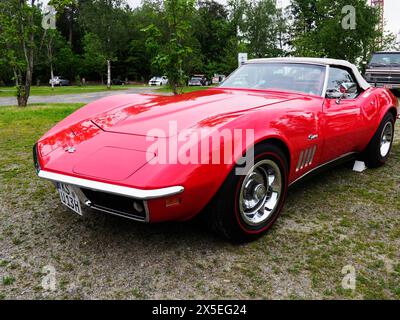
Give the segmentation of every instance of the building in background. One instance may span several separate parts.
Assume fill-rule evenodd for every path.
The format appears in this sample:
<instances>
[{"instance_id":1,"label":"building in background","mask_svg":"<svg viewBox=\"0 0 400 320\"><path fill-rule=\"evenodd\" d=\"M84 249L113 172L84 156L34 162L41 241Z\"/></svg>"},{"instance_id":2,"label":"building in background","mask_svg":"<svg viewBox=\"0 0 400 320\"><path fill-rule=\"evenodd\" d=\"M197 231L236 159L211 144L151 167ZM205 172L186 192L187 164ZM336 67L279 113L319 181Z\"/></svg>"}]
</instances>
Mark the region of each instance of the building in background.
<instances>
[{"instance_id":1,"label":"building in background","mask_svg":"<svg viewBox=\"0 0 400 320\"><path fill-rule=\"evenodd\" d=\"M371 0L371 6L376 7L379 11L380 18L379 29L381 36L379 40L378 39L379 45L382 45L383 43L384 24L384 0Z\"/></svg>"}]
</instances>

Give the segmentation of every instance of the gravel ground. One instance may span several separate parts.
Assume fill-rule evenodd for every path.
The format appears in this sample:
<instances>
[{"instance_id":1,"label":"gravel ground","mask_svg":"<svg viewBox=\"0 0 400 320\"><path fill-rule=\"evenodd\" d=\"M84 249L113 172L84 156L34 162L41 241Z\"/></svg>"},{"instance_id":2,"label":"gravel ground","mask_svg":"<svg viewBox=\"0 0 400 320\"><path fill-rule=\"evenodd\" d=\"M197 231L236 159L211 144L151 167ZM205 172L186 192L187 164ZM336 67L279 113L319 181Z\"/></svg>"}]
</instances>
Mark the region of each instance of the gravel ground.
<instances>
[{"instance_id":1,"label":"gravel ground","mask_svg":"<svg viewBox=\"0 0 400 320\"><path fill-rule=\"evenodd\" d=\"M244 245L232 245L210 233L197 222L147 225L97 213L81 218L62 206L54 189L50 184L35 177L31 161L31 148L34 141L57 121L73 111L72 107L55 106L51 107L31 107L26 111L14 108L0 109L0 299L120 299L179 298L220 299L224 298L253 299L344 299L400 299L400 198L400 141L397 135L391 158L385 167L360 173L353 172L350 165L338 167L291 189L282 215L269 233L258 241ZM355 289L344 289L342 283L344 266L354 268L356 276Z\"/></svg>"}]
</instances>

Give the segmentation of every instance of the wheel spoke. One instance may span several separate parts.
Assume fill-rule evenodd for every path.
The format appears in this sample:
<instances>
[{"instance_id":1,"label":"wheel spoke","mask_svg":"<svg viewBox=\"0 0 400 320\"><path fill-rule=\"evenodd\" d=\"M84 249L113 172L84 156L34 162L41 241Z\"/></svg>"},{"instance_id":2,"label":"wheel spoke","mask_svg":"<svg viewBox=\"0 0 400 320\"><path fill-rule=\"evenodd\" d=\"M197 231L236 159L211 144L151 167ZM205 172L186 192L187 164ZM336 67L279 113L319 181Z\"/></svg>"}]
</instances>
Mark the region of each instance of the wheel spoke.
<instances>
[{"instance_id":1,"label":"wheel spoke","mask_svg":"<svg viewBox=\"0 0 400 320\"><path fill-rule=\"evenodd\" d=\"M385 125L384 130L383 128L380 144L380 153L382 157L386 157L389 152L392 144L393 136L393 126L392 122L388 121Z\"/></svg>"},{"instance_id":2,"label":"wheel spoke","mask_svg":"<svg viewBox=\"0 0 400 320\"><path fill-rule=\"evenodd\" d=\"M273 160L262 160L255 164L243 181L240 192L240 201L239 206L241 215L245 222L251 225L258 225L264 223L274 213L277 208L282 188L282 178L279 166Z\"/></svg>"}]
</instances>

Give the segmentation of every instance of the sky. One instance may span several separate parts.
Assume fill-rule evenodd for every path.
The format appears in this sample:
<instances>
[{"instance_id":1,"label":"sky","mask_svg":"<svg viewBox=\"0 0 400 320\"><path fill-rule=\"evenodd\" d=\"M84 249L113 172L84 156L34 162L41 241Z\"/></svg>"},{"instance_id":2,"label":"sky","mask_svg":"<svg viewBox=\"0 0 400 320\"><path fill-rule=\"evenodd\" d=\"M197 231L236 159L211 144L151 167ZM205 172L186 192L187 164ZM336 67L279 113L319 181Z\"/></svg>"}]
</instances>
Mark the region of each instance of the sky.
<instances>
[{"instance_id":1,"label":"sky","mask_svg":"<svg viewBox=\"0 0 400 320\"><path fill-rule=\"evenodd\" d=\"M385 9L384 13L385 19L385 30L392 32L395 34L399 34L400 30L400 17L399 19L400 11L400 0L385 0ZM136 7L141 4L141 0L126 0L132 7ZM290 0L277 0L282 6L286 6L286 5L290 4ZM215 0L218 2L225 4L228 0ZM49 0L41 0L46 4Z\"/></svg>"}]
</instances>

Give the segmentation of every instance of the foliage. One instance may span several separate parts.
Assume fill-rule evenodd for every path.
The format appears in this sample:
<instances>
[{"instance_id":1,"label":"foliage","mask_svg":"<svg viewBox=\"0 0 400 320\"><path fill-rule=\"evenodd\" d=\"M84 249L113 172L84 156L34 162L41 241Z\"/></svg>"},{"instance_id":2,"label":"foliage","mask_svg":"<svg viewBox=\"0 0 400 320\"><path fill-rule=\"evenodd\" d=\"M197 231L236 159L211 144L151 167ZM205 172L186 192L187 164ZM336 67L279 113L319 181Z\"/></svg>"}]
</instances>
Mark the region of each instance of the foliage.
<instances>
[{"instance_id":1,"label":"foliage","mask_svg":"<svg viewBox=\"0 0 400 320\"><path fill-rule=\"evenodd\" d=\"M116 60L118 50L127 49L123 47L126 43L127 16L126 4L125 0L93 0L91 1L83 2L81 9L81 20L85 30L93 35L91 40L95 39L98 51L99 51L97 58L104 57L108 67L107 87L111 87L111 62Z\"/></svg>"},{"instance_id":2,"label":"foliage","mask_svg":"<svg viewBox=\"0 0 400 320\"><path fill-rule=\"evenodd\" d=\"M0 64L5 65L11 69L13 73L13 77L17 90L17 100L19 106L26 106L30 93L30 89L32 81L35 58L37 54L38 40L41 34L39 26L40 20L40 11L35 0L31 0L28 2L24 0L4 0L0 2L0 58L1 56Z\"/></svg>"},{"instance_id":3,"label":"foliage","mask_svg":"<svg viewBox=\"0 0 400 320\"><path fill-rule=\"evenodd\" d=\"M381 36L377 26L379 20L378 15L374 8L370 7L365 0L293 0L291 10L294 20L294 25L292 37L292 44L295 55L304 56L327 57L349 60L351 62L356 63L362 60L367 60L372 51L376 50L377 39ZM342 19L346 17L342 12L342 8L348 5L355 7L356 19L356 24L355 28L344 29L342 25Z\"/></svg>"},{"instance_id":4,"label":"foliage","mask_svg":"<svg viewBox=\"0 0 400 320\"><path fill-rule=\"evenodd\" d=\"M266 57L273 57L283 55L283 48L280 48L280 44L278 40L278 35L282 26L282 12L276 6L274 0L261 0L259 1L253 1L248 4L245 10L245 21L244 34L247 41L247 47L251 56L259 58Z\"/></svg>"},{"instance_id":5,"label":"foliage","mask_svg":"<svg viewBox=\"0 0 400 320\"><path fill-rule=\"evenodd\" d=\"M83 42L84 53L83 58L83 66L85 70L91 70L90 73L97 73L102 79L107 58L105 54L102 49L101 41L96 34L91 33L87 33L84 37Z\"/></svg>"},{"instance_id":6,"label":"foliage","mask_svg":"<svg viewBox=\"0 0 400 320\"><path fill-rule=\"evenodd\" d=\"M153 60L153 64L159 67L168 77L170 85L174 94L178 93L184 85L187 79L185 71L189 70L193 67L192 60L195 56L192 44L194 41L192 24L191 23L195 9L195 4L194 0L164 0L163 15L164 28L160 29L153 24L142 30L148 34L146 45L150 53L154 51L158 53Z\"/></svg>"}]
</instances>

